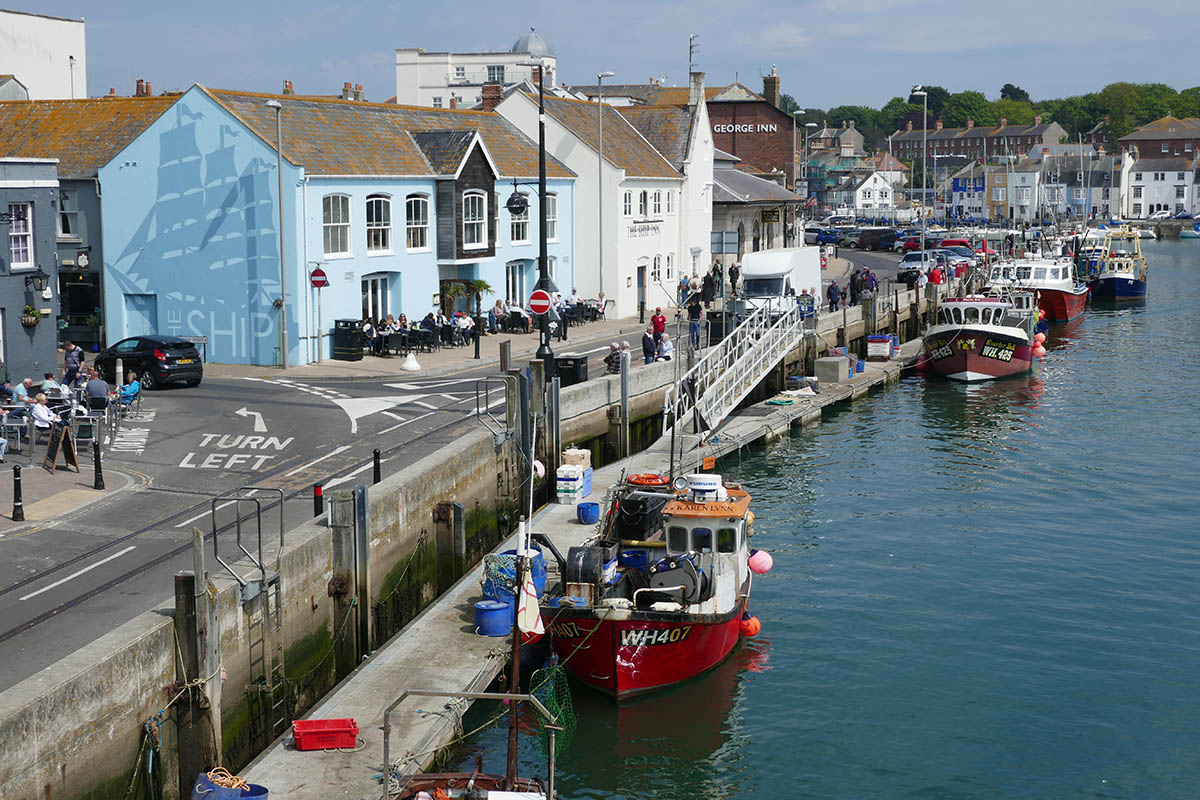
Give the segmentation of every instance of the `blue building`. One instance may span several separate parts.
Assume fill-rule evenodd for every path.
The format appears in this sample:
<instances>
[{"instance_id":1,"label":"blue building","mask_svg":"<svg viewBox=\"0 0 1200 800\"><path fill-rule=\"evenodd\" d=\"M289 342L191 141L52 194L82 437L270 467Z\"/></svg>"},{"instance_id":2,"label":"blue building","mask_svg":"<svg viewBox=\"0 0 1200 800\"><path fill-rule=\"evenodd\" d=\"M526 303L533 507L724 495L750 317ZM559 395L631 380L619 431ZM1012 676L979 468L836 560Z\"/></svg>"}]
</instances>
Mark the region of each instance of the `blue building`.
<instances>
[{"instance_id":1,"label":"blue building","mask_svg":"<svg viewBox=\"0 0 1200 800\"><path fill-rule=\"evenodd\" d=\"M416 321L438 305L450 280L486 280L492 288L485 305L500 295L524 303L536 271L538 209L535 186L517 186L533 200L529 214L513 219L504 205L516 182L526 184L537 176L537 146L496 113L407 107L331 99L221 91L195 86L178 98L97 172L102 196L104 310L109 342L148 332L205 337L210 361L265 365L282 364L281 304L286 289L288 363L299 364L330 357L333 320L405 314ZM548 165L549 256L560 283L572 283L574 174L552 158ZM276 148L278 123L282 132L282 236ZM317 266L329 276L329 287L313 289L308 278Z\"/></svg>"}]
</instances>

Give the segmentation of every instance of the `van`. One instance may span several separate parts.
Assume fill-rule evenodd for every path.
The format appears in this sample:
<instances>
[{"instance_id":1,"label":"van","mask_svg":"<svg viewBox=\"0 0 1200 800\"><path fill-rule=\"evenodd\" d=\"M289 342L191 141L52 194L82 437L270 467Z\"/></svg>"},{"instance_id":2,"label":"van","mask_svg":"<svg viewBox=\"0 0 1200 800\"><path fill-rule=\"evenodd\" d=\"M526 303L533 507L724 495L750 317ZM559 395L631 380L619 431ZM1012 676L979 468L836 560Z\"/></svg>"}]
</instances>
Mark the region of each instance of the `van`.
<instances>
[{"instance_id":1,"label":"van","mask_svg":"<svg viewBox=\"0 0 1200 800\"><path fill-rule=\"evenodd\" d=\"M889 250L894 247L897 235L896 230L889 228L868 228L861 231L857 241L857 246L861 249L869 251L884 250Z\"/></svg>"},{"instance_id":2,"label":"van","mask_svg":"<svg viewBox=\"0 0 1200 800\"><path fill-rule=\"evenodd\" d=\"M745 300L747 309L751 310L770 302L797 296L806 290L812 295L819 296L821 287L820 247L798 247L765 250L748 253L743 256L741 267L742 279L738 294Z\"/></svg>"}]
</instances>

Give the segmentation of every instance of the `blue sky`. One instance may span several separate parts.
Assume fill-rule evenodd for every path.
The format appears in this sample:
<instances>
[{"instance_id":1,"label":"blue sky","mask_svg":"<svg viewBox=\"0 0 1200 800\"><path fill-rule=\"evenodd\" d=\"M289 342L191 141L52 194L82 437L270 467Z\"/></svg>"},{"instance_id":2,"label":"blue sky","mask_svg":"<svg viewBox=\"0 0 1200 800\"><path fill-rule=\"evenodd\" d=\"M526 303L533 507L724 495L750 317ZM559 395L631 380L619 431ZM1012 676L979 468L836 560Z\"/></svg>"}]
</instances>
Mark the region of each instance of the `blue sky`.
<instances>
[{"instance_id":1,"label":"blue sky","mask_svg":"<svg viewBox=\"0 0 1200 800\"><path fill-rule=\"evenodd\" d=\"M615 71L614 83L645 83L651 76L666 75L669 84L686 85L688 34L699 34L697 65L712 86L738 80L757 91L773 64L780 70L783 88L805 108L858 103L877 107L917 83L940 84L951 90L977 89L994 99L1005 82L1016 83L1037 99L1094 91L1113 81L1162 82L1180 89L1200 84L1192 43L1200 39L1200 14L1183 1L1147 0L1134 4L1097 0L1006 0L999 2L924 0L692 0L688 2L641 0L486 2L366 2L213 0L200 4L155 1L7 0L6 7L87 19L88 90L94 96L113 88L130 95L139 76L151 81L156 92L200 83L221 88L277 92L284 78L293 80L299 93L337 93L344 81L364 84L368 100L382 101L394 95L393 51L397 46L458 51L505 49L532 24L556 46L563 82L592 83L598 70Z\"/></svg>"}]
</instances>

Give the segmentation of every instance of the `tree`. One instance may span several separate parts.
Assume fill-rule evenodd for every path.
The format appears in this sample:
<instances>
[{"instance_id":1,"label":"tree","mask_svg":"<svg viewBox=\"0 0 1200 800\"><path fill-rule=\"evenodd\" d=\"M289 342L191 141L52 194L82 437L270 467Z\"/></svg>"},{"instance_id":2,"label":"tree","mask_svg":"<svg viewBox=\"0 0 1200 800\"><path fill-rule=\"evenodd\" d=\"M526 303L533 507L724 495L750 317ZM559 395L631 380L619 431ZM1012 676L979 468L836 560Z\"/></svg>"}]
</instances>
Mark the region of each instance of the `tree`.
<instances>
[{"instance_id":1,"label":"tree","mask_svg":"<svg viewBox=\"0 0 1200 800\"><path fill-rule=\"evenodd\" d=\"M951 95L949 91L942 87L938 86L924 86L924 89L927 93L927 105L930 116L934 118L942 115L944 107ZM908 102L917 106L922 106L922 97L910 94L908 98Z\"/></svg>"},{"instance_id":2,"label":"tree","mask_svg":"<svg viewBox=\"0 0 1200 800\"><path fill-rule=\"evenodd\" d=\"M1002 88L1000 92L1001 99L1011 100L1019 102L1030 103L1030 96L1026 91L1010 83L1006 83Z\"/></svg>"},{"instance_id":3,"label":"tree","mask_svg":"<svg viewBox=\"0 0 1200 800\"><path fill-rule=\"evenodd\" d=\"M1107 130L1111 141L1116 141L1131 132L1138 123L1137 114L1140 98L1140 91L1137 85L1125 81L1107 85L1097 96L1097 102L1100 109L1109 119Z\"/></svg>"},{"instance_id":4,"label":"tree","mask_svg":"<svg viewBox=\"0 0 1200 800\"><path fill-rule=\"evenodd\" d=\"M793 112L798 111L800 107L796 100L789 94L783 93L780 97L780 102L779 106L780 110L787 114L791 115Z\"/></svg>"},{"instance_id":5,"label":"tree","mask_svg":"<svg viewBox=\"0 0 1200 800\"><path fill-rule=\"evenodd\" d=\"M974 91L963 91L950 96L946 102L941 114L944 125L948 127L964 127L969 119L980 125L990 125L994 123L990 104L982 93Z\"/></svg>"},{"instance_id":6,"label":"tree","mask_svg":"<svg viewBox=\"0 0 1200 800\"><path fill-rule=\"evenodd\" d=\"M1034 109L1032 103L1005 98L1001 98L990 104L992 118L995 124L999 124L999 119L1004 118L1010 124L1020 124L1027 125L1033 123Z\"/></svg>"},{"instance_id":7,"label":"tree","mask_svg":"<svg viewBox=\"0 0 1200 800\"><path fill-rule=\"evenodd\" d=\"M879 123L881 128L889 133L896 131L900 128L906 115L914 111L920 112L922 107L907 102L902 97L894 97L885 104L879 113Z\"/></svg>"}]
</instances>

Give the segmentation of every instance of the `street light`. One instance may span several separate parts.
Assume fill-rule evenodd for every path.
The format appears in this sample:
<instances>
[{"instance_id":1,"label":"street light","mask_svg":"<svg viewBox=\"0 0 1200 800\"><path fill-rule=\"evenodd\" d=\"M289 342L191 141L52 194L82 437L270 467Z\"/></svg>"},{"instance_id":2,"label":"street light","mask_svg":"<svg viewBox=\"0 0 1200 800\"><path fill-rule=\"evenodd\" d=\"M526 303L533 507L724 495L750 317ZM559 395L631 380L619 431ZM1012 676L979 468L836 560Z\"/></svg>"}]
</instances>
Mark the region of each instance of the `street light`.
<instances>
[{"instance_id":1,"label":"street light","mask_svg":"<svg viewBox=\"0 0 1200 800\"><path fill-rule=\"evenodd\" d=\"M287 316L287 286L285 252L283 174L282 139L282 105L276 100L267 100L265 106L274 109L276 118L277 138L276 142L277 162L278 214L278 242L281 278L280 316L282 367L286 370L289 366Z\"/></svg>"},{"instance_id":2,"label":"street light","mask_svg":"<svg viewBox=\"0 0 1200 800\"><path fill-rule=\"evenodd\" d=\"M603 105L602 82L605 77L613 77L615 73L610 71L602 71L597 74L598 85L597 106L598 128L598 207L599 211L598 220L599 241L598 246L598 268L599 294L603 296L603 277L604 241L603 222L604 216L603 183L604 178L603 163Z\"/></svg>"},{"instance_id":3,"label":"street light","mask_svg":"<svg viewBox=\"0 0 1200 800\"><path fill-rule=\"evenodd\" d=\"M814 131L806 130L804 141L804 150L802 166L802 176L806 183L806 197L805 201L806 215L807 217L807 196L809 193L809 188L807 185L807 165L809 150L809 140ZM808 122L803 126L807 129L820 127L814 122Z\"/></svg>"},{"instance_id":4,"label":"street light","mask_svg":"<svg viewBox=\"0 0 1200 800\"><path fill-rule=\"evenodd\" d=\"M539 275L536 287L552 294L558 290L548 275L547 222L546 200L547 194L546 175L545 124L544 89L545 79L543 63L538 59L519 62L521 66L538 67L538 119L539 177L538 181L539 201L539 250L538 271ZM545 364L545 377L548 382L556 373L554 357L550 343L549 310L540 319L540 344L535 356Z\"/></svg>"},{"instance_id":5,"label":"street light","mask_svg":"<svg viewBox=\"0 0 1200 800\"><path fill-rule=\"evenodd\" d=\"M926 168L927 142L927 92L922 85L915 85L910 95L922 97L923 105L922 145L922 203L921 207L922 219L920 246L922 254L925 250L926 228L926 210L925 206L927 177Z\"/></svg>"}]
</instances>

